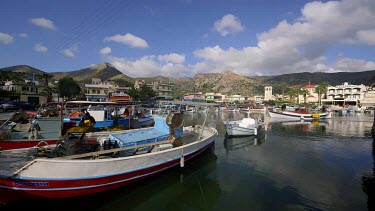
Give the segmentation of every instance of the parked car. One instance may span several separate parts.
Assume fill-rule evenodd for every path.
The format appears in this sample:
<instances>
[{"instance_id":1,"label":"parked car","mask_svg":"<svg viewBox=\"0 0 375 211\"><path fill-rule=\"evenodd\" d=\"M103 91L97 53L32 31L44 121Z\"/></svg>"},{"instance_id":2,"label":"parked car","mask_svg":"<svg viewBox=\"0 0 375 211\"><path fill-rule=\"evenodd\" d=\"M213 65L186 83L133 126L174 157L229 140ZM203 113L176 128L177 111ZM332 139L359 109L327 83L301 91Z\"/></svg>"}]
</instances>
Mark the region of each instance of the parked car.
<instances>
[{"instance_id":1,"label":"parked car","mask_svg":"<svg viewBox=\"0 0 375 211\"><path fill-rule=\"evenodd\" d=\"M21 110L19 109L26 110L35 110L38 108L35 105L28 102L18 101L11 101L7 102L0 104L0 112L3 112L13 110Z\"/></svg>"}]
</instances>

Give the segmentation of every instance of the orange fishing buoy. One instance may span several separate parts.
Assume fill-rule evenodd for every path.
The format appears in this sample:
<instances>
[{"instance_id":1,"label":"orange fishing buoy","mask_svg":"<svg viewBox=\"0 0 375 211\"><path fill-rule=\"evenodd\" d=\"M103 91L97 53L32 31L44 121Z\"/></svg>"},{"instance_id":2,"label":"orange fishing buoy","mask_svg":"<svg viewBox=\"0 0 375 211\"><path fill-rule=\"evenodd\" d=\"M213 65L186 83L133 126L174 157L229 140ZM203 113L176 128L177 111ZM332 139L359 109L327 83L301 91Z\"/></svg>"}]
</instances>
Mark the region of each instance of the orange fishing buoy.
<instances>
[{"instance_id":1,"label":"orange fishing buoy","mask_svg":"<svg viewBox=\"0 0 375 211\"><path fill-rule=\"evenodd\" d=\"M80 113L78 112L74 112L70 114L69 117L79 117L80 115Z\"/></svg>"}]
</instances>

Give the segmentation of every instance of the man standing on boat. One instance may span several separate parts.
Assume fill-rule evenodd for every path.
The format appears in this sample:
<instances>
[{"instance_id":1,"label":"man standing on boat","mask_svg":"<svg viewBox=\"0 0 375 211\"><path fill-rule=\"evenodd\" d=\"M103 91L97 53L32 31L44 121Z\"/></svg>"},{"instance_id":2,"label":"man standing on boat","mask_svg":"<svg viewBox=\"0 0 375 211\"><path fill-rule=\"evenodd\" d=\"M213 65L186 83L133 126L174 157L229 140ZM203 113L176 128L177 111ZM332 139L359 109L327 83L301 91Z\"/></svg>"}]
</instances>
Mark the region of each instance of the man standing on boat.
<instances>
[{"instance_id":1,"label":"man standing on boat","mask_svg":"<svg viewBox=\"0 0 375 211\"><path fill-rule=\"evenodd\" d=\"M29 137L28 136L29 140L31 140L38 139L39 137L39 132L41 129L39 125L38 120L37 122L34 118L32 121L29 129L28 132L30 132Z\"/></svg>"},{"instance_id":2,"label":"man standing on boat","mask_svg":"<svg viewBox=\"0 0 375 211\"><path fill-rule=\"evenodd\" d=\"M84 116L82 122L83 120L83 124L89 126L89 127L93 127L94 126L96 122L95 118L91 116L89 112L86 112Z\"/></svg>"}]
</instances>

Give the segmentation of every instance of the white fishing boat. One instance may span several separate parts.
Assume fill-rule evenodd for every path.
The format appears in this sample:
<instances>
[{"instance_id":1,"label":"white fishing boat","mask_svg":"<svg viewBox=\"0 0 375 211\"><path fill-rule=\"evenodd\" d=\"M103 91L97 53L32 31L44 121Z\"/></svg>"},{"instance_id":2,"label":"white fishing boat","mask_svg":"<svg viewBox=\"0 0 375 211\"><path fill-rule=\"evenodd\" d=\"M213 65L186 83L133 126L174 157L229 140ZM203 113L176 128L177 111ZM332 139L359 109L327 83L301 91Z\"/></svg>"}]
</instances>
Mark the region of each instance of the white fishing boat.
<instances>
[{"instance_id":1,"label":"white fishing boat","mask_svg":"<svg viewBox=\"0 0 375 211\"><path fill-rule=\"evenodd\" d=\"M226 132L228 136L248 136L257 135L258 133L259 128L264 124L261 120L257 119L249 118L243 118L242 120L232 121L224 121L225 129L226 127Z\"/></svg>"},{"instance_id":2,"label":"white fishing boat","mask_svg":"<svg viewBox=\"0 0 375 211\"><path fill-rule=\"evenodd\" d=\"M330 119L332 116L330 112L317 113L299 112L288 111L284 111L277 109L273 109L271 110L267 110L267 111L271 118L277 118L296 119L310 120L317 119Z\"/></svg>"},{"instance_id":3,"label":"white fishing boat","mask_svg":"<svg viewBox=\"0 0 375 211\"><path fill-rule=\"evenodd\" d=\"M185 162L199 155L213 146L218 137L218 132L213 125L200 125L184 127L182 114L169 114L165 119L165 128L169 133L148 128L119 133L108 134L109 139L87 139L84 135L66 139L53 147L37 147L14 150L1 151L0 156L3 162L0 163L0 201L4 203L13 200L51 198L67 198L97 193L121 187L164 171L176 166L184 167Z\"/></svg>"}]
</instances>

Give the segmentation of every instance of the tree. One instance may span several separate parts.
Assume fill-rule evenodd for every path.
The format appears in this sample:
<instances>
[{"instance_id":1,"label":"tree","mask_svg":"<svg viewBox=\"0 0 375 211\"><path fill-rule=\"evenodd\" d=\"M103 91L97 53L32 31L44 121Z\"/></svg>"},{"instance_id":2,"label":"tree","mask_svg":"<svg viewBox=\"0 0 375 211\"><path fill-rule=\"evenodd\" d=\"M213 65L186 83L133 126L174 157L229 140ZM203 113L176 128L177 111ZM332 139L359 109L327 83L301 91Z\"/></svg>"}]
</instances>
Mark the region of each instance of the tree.
<instances>
[{"instance_id":1,"label":"tree","mask_svg":"<svg viewBox=\"0 0 375 211\"><path fill-rule=\"evenodd\" d=\"M304 99L304 104L308 103L306 102L307 100L306 101L307 97L308 93L309 95L309 91L305 89L301 89L300 92L301 96L302 94Z\"/></svg>"},{"instance_id":2,"label":"tree","mask_svg":"<svg viewBox=\"0 0 375 211\"><path fill-rule=\"evenodd\" d=\"M60 96L68 98L68 100L70 100L75 97L76 97L80 94L81 90L79 84L74 81L73 78L69 77L63 77L65 78L61 78L58 82L58 91Z\"/></svg>"},{"instance_id":3,"label":"tree","mask_svg":"<svg viewBox=\"0 0 375 211\"><path fill-rule=\"evenodd\" d=\"M321 95L327 92L328 82L325 82L321 83L317 88L316 86L316 91L318 94L318 102L320 107L321 103Z\"/></svg>"},{"instance_id":4,"label":"tree","mask_svg":"<svg viewBox=\"0 0 375 211\"><path fill-rule=\"evenodd\" d=\"M144 85L140 87L139 96L140 96L140 100L145 100L150 99L158 95L157 94L152 88L151 88L145 85Z\"/></svg>"},{"instance_id":5,"label":"tree","mask_svg":"<svg viewBox=\"0 0 375 211\"><path fill-rule=\"evenodd\" d=\"M129 95L132 99L137 101L140 100L139 95L139 91L133 87L129 90L128 95L129 93Z\"/></svg>"},{"instance_id":6,"label":"tree","mask_svg":"<svg viewBox=\"0 0 375 211\"><path fill-rule=\"evenodd\" d=\"M139 100L147 100L152 98L156 96L157 96L157 92L156 92L151 88L146 85L142 85L138 90L133 87L130 89L128 93L130 97L134 100L138 101Z\"/></svg>"},{"instance_id":7,"label":"tree","mask_svg":"<svg viewBox=\"0 0 375 211\"><path fill-rule=\"evenodd\" d=\"M52 100L52 90L48 83L51 78L53 78L53 76L47 73L43 73L42 77L44 78L45 88L46 88L45 95L47 99L47 102L51 102Z\"/></svg>"},{"instance_id":8,"label":"tree","mask_svg":"<svg viewBox=\"0 0 375 211\"><path fill-rule=\"evenodd\" d=\"M286 94L290 96L290 102L293 102L294 100L294 98L297 94L298 96L299 90L295 88L292 89L290 89Z\"/></svg>"}]
</instances>

